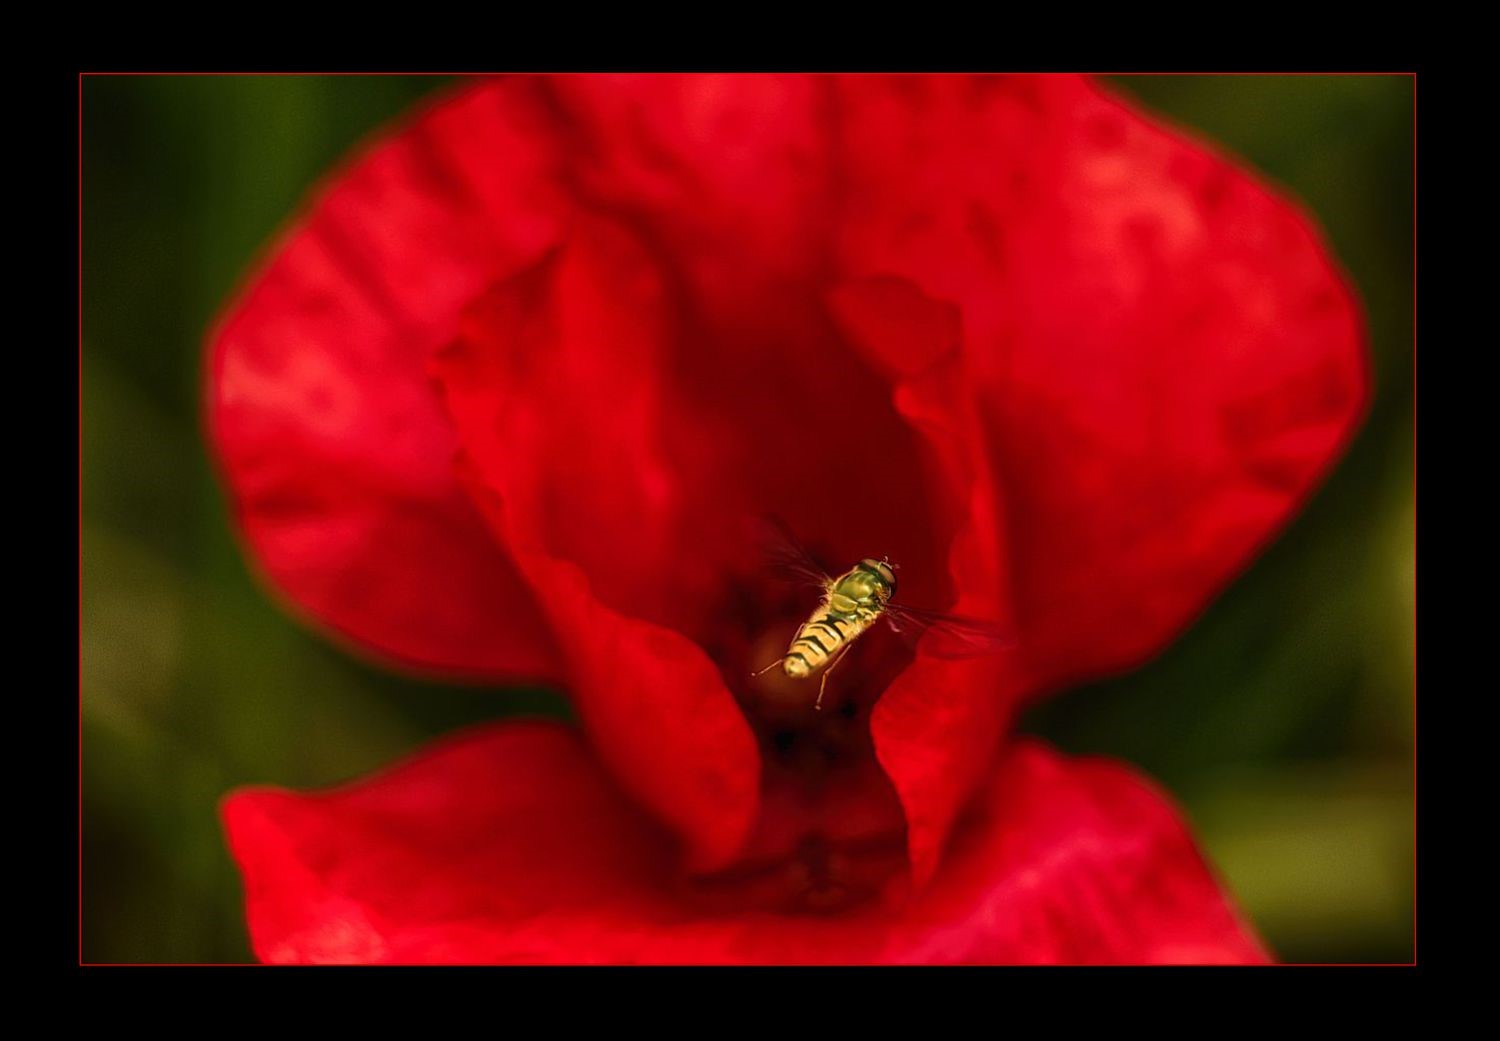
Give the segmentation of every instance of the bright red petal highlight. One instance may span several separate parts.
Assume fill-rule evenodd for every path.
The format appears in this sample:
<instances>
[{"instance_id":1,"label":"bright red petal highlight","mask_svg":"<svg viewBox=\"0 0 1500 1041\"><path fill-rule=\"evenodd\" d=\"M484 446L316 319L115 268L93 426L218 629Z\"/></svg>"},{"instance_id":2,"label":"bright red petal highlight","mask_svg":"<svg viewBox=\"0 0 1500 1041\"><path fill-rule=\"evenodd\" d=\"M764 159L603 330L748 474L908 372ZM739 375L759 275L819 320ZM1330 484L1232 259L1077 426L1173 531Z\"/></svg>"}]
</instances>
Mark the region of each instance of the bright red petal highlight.
<instances>
[{"instance_id":1,"label":"bright red petal highlight","mask_svg":"<svg viewBox=\"0 0 1500 1041\"><path fill-rule=\"evenodd\" d=\"M1072 77L856 77L837 81L847 179L837 255L846 279L830 300L851 341L892 373L896 405L950 462L971 523L955 538L951 566L955 584L989 592L982 612L1014 624L1018 647L989 670L983 664L920 662L887 692L872 721L876 745L906 809L914 871L925 875L1016 701L1077 679L1128 666L1159 650L1298 508L1352 432L1364 401L1365 361L1354 301L1303 217L1227 163Z\"/></svg>"},{"instance_id":2,"label":"bright red petal highlight","mask_svg":"<svg viewBox=\"0 0 1500 1041\"><path fill-rule=\"evenodd\" d=\"M452 336L461 309L496 276L532 261L554 236L558 201L541 174L552 156L532 90L519 80L505 89L478 88L451 100L384 142L340 175L253 281L212 338L208 420L242 531L269 578L304 611L349 638L399 662L431 670L492 678L546 678L556 674L558 657L529 592L459 486L452 465L458 445L425 371L429 352Z\"/></svg>"},{"instance_id":3,"label":"bright red petal highlight","mask_svg":"<svg viewBox=\"0 0 1500 1041\"><path fill-rule=\"evenodd\" d=\"M961 313L963 349L1003 502L1005 524L993 534L1010 564L1009 591L1035 691L1138 663L1183 628L1300 506L1352 434L1365 404L1367 371L1356 303L1308 221L1297 209L1200 145L1162 129L1080 77L848 77L837 85L848 176L838 266L850 277L899 276Z\"/></svg>"},{"instance_id":4,"label":"bright red petal highlight","mask_svg":"<svg viewBox=\"0 0 1500 1041\"><path fill-rule=\"evenodd\" d=\"M451 963L1255 963L1266 954L1226 902L1165 799L1120 766L1096 761L1070 761L1035 743L1014 747L991 777L932 886L911 904L836 915L707 914L685 899L668 842L619 795L572 732L540 722L471 730L372 780L318 795L251 789L228 798L223 811L232 849L244 873L253 944L266 962Z\"/></svg>"}]
</instances>

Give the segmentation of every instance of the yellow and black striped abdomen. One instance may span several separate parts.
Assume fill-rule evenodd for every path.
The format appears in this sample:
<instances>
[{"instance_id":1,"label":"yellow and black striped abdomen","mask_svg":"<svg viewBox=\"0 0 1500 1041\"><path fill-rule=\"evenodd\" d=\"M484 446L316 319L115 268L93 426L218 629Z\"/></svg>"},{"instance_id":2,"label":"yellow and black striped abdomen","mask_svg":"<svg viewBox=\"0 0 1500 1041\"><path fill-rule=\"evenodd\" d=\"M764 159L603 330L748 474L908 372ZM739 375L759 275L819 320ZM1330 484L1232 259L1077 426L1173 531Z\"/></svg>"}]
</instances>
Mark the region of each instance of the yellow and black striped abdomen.
<instances>
[{"instance_id":1,"label":"yellow and black striped abdomen","mask_svg":"<svg viewBox=\"0 0 1500 1041\"><path fill-rule=\"evenodd\" d=\"M838 651L865 631L875 620L877 613L862 611L849 615L834 614L825 604L807 622L803 623L782 660L783 671L792 678L805 678L825 666Z\"/></svg>"}]
</instances>

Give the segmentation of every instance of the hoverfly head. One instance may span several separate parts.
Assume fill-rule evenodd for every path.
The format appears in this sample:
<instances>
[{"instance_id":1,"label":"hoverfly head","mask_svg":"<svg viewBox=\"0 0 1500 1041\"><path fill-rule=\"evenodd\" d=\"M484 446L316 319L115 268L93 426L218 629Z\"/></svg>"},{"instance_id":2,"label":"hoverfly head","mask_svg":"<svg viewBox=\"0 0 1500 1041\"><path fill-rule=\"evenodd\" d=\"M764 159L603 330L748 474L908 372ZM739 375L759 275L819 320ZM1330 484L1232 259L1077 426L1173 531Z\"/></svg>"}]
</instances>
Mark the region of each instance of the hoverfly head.
<instances>
[{"instance_id":1,"label":"hoverfly head","mask_svg":"<svg viewBox=\"0 0 1500 1041\"><path fill-rule=\"evenodd\" d=\"M883 588L884 599L888 599L894 595L897 586L896 565L891 564L887 558L876 560L872 558L866 558L860 562L860 568L875 577Z\"/></svg>"}]
</instances>

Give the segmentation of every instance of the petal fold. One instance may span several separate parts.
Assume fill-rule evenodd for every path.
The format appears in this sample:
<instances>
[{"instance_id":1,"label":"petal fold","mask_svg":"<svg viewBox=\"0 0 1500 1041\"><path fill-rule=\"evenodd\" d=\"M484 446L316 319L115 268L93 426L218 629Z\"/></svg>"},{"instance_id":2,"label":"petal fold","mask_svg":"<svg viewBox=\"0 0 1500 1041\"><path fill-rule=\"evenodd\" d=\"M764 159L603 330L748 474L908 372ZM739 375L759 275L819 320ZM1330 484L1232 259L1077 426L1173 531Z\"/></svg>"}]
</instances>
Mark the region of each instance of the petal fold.
<instances>
[{"instance_id":1,"label":"petal fold","mask_svg":"<svg viewBox=\"0 0 1500 1041\"><path fill-rule=\"evenodd\" d=\"M1009 585L1033 693L1133 665L1162 648L1299 508L1352 435L1366 405L1367 361L1357 303L1309 221L1297 208L1197 142L1160 127L1084 78L1063 76L847 76L837 82L847 185L839 232L839 268L847 278L900 277L959 310L965 361L1004 508Z\"/></svg>"},{"instance_id":2,"label":"petal fold","mask_svg":"<svg viewBox=\"0 0 1500 1041\"><path fill-rule=\"evenodd\" d=\"M1015 630L1014 613L1009 587L1003 508L995 475L986 458L960 342L961 316L954 306L927 296L909 280L886 277L846 281L830 291L827 305L847 340L887 373L894 408L925 440L940 470L930 495L942 505L948 539L947 574L955 598L951 604L931 604ZM1013 647L994 655L950 661L923 652L920 645L916 659L884 692L871 717L871 732L878 758L899 794L905 816L913 881L920 886L930 878L954 820L986 772L1026 680Z\"/></svg>"},{"instance_id":3,"label":"petal fold","mask_svg":"<svg viewBox=\"0 0 1500 1041\"><path fill-rule=\"evenodd\" d=\"M229 796L222 809L232 851L243 872L253 946L259 958L272 963L817 964L1257 963L1266 953L1229 904L1166 799L1123 767L1100 761L1068 759L1037 743L1014 745L989 778L932 885L908 904L831 915L706 912L685 897L669 838L619 794L572 731L552 722L483 727L451 738L378 777L317 795L253 788Z\"/></svg>"},{"instance_id":4,"label":"petal fold","mask_svg":"<svg viewBox=\"0 0 1500 1041\"><path fill-rule=\"evenodd\" d=\"M714 467L711 426L675 395L663 363L669 322L660 275L631 236L615 224L579 215L564 246L534 267L492 288L466 316L457 337L433 362L451 417L465 445L467 483L499 542L507 546L565 647L568 688L587 733L625 786L685 837L693 864L703 868L725 864L746 841L756 812L761 763L753 735L714 662L687 633L703 636L703 606L720 595L733 544L718 517L735 495L734 481Z\"/></svg>"},{"instance_id":5,"label":"petal fold","mask_svg":"<svg viewBox=\"0 0 1500 1041\"><path fill-rule=\"evenodd\" d=\"M422 115L342 171L282 240L210 337L207 420L238 524L261 569L299 612L386 659L428 671L489 679L548 679L557 673L557 650L524 581L460 487L452 464L459 445L425 370L431 350L451 337L463 307L495 278L534 260L556 236L561 203L546 173L556 156L532 84L518 81L473 87Z\"/></svg>"}]
</instances>

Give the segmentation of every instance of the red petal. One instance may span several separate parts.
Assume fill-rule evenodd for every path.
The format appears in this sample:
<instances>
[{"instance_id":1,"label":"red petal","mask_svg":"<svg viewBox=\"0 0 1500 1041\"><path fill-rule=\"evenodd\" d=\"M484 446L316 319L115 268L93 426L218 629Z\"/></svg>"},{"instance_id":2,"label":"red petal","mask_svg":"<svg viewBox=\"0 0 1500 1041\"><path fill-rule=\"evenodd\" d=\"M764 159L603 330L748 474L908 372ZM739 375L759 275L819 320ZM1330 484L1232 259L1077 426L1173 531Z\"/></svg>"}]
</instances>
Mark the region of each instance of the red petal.
<instances>
[{"instance_id":1,"label":"red petal","mask_svg":"<svg viewBox=\"0 0 1500 1041\"><path fill-rule=\"evenodd\" d=\"M838 267L847 277L830 302L849 339L893 375L897 407L950 462L954 487L970 489L951 563L955 591L981 594L976 611L1014 624L1017 652L991 664L920 662L886 693L871 723L878 750L905 807L916 877L928 870L1017 699L1139 661L1185 626L1300 505L1351 434L1365 399L1365 358L1351 294L1303 217L1228 163L1147 121L1082 80L1066 77L844 77L837 84L847 175Z\"/></svg>"},{"instance_id":2,"label":"red petal","mask_svg":"<svg viewBox=\"0 0 1500 1041\"><path fill-rule=\"evenodd\" d=\"M1182 819L1165 795L1124 765L1101 759L1068 759L1038 741L1025 740L1014 745L980 791L974 815L960 826L928 897L919 905L924 924L914 930L903 960L951 962L1012 962L1078 964L1252 964L1267 961L1267 952L1225 894L1196 849Z\"/></svg>"},{"instance_id":3,"label":"red petal","mask_svg":"<svg viewBox=\"0 0 1500 1041\"><path fill-rule=\"evenodd\" d=\"M746 515L780 513L805 537L850 563L873 551L895 554L909 566L908 594L933 602L944 585L919 442L891 405L888 387L836 334L825 311L821 278L831 190L819 81L796 77L586 77L548 80L556 121L568 129L568 185L576 204L564 241L536 266L496 285L469 308L459 336L434 367L498 537L516 556L557 631L566 634L574 698L590 736L633 792L686 835L702 864L722 862L747 835L755 809L756 752L728 690L698 643L743 685L754 631L722 632L739 581L766 581L741 532Z\"/></svg>"},{"instance_id":4,"label":"red petal","mask_svg":"<svg viewBox=\"0 0 1500 1041\"><path fill-rule=\"evenodd\" d=\"M664 438L665 479L675 479L715 521L698 524L688 549L708 549L736 529L736 514L777 513L807 542L832 551L846 567L871 552L891 554L908 564L908 589L920 595L931 584L942 544L932 533L919 443L890 406L887 386L837 335L824 308L830 231L841 191L830 132L827 80L800 75L593 75L549 78L559 120L570 128L569 186L587 219L570 230L589 235L606 219L658 268L662 342L654 355L657 405L663 411L697 407L690 423L678 415L674 432ZM629 555L651 567L660 559L649 545L636 545ZM607 528L595 534L606 543L598 552L620 557ZM607 365L608 344L595 344L591 364ZM690 614L698 602L680 595ZM880 508L850 501L867 497Z\"/></svg>"},{"instance_id":5,"label":"red petal","mask_svg":"<svg viewBox=\"0 0 1500 1041\"><path fill-rule=\"evenodd\" d=\"M541 175L550 153L525 83L469 91L378 146L337 178L228 313L212 342L208 417L242 530L269 577L303 609L339 632L392 658L426 668L495 677L545 677L555 673L556 653L529 592L457 484L452 465L457 443L425 371L429 351L452 335L461 308L494 278L534 259L554 235L558 204Z\"/></svg>"},{"instance_id":6,"label":"red petal","mask_svg":"<svg viewBox=\"0 0 1500 1041\"><path fill-rule=\"evenodd\" d=\"M654 269L630 237L611 225L579 218L565 249L524 274L500 284L468 313L459 336L434 362L473 474L473 492L499 539L508 546L552 625L565 639L571 696L590 737L627 787L687 838L695 864L705 868L728 862L747 838L755 814L760 762L753 735L712 660L679 630L695 631L703 603L720 594L732 545L714 514L731 502L735 486L713 470L711 434L664 379L662 287Z\"/></svg>"},{"instance_id":7,"label":"red petal","mask_svg":"<svg viewBox=\"0 0 1500 1041\"><path fill-rule=\"evenodd\" d=\"M1166 800L1121 767L1098 761L1067 761L1039 744L1017 745L994 774L931 888L910 905L819 917L740 912L705 914L683 899L673 873L670 845L613 790L580 742L564 727L540 723L491 726L449 741L374 779L321 795L254 789L229 797L223 810L232 850L244 873L252 941L259 957L268 962L495 963L1239 963L1264 961L1264 952L1227 903Z\"/></svg>"},{"instance_id":8,"label":"red petal","mask_svg":"<svg viewBox=\"0 0 1500 1041\"><path fill-rule=\"evenodd\" d=\"M839 265L848 277L903 275L931 297L954 304L962 315L962 341L1003 495L1010 591L1034 690L1132 665L1162 648L1297 510L1352 434L1366 401L1366 361L1356 303L1308 221L1298 210L1202 146L1160 128L1083 79L1068 77L860 77L838 83L849 179Z\"/></svg>"},{"instance_id":9,"label":"red petal","mask_svg":"<svg viewBox=\"0 0 1500 1041\"><path fill-rule=\"evenodd\" d=\"M946 486L957 493L947 510L959 519L949 550L948 571L957 598L952 611L1014 627L1003 547L1003 511L992 465L985 458L979 420L969 394L970 379L960 347L960 314L954 307L926 296L909 281L887 277L844 283L831 292L828 304L848 339L889 372L896 408L926 439L947 473ZM952 822L985 772L1023 687L1015 653L963 660L945 660L923 654L884 692L870 720L876 752L903 804L914 881L921 886L932 874Z\"/></svg>"}]
</instances>

